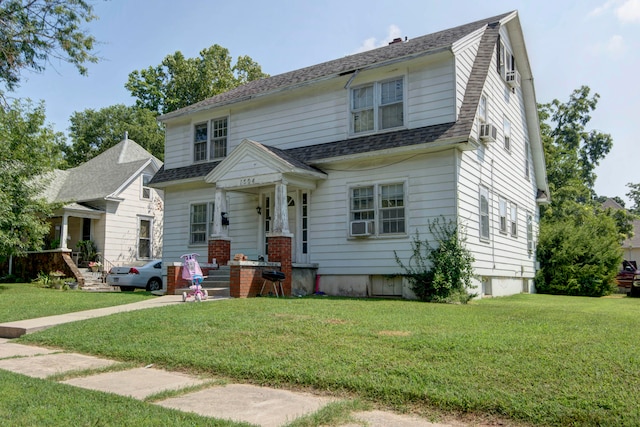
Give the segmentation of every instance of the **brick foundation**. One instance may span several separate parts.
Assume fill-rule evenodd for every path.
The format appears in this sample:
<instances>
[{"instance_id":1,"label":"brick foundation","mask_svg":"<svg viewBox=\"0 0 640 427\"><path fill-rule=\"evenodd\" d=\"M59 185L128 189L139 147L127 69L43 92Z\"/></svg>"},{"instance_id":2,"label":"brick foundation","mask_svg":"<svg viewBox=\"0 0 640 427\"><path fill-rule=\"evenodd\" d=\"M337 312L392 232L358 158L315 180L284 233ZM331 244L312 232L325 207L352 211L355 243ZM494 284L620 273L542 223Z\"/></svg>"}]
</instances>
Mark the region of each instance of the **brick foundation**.
<instances>
[{"instance_id":1,"label":"brick foundation","mask_svg":"<svg viewBox=\"0 0 640 427\"><path fill-rule=\"evenodd\" d=\"M167 265L167 286L166 295L175 295L177 289L188 287L190 284L189 282L182 278L182 265Z\"/></svg>"},{"instance_id":2,"label":"brick foundation","mask_svg":"<svg viewBox=\"0 0 640 427\"><path fill-rule=\"evenodd\" d=\"M230 255L230 239L213 239L208 241L208 251L207 262L211 263L213 259L216 259L216 263L219 265L227 265L231 258Z\"/></svg>"},{"instance_id":3,"label":"brick foundation","mask_svg":"<svg viewBox=\"0 0 640 427\"><path fill-rule=\"evenodd\" d=\"M272 236L267 238L268 240L268 258L270 262L280 262L280 269L285 275L285 279L282 283L284 294L286 296L291 296L292 272L292 239L288 236Z\"/></svg>"}]
</instances>

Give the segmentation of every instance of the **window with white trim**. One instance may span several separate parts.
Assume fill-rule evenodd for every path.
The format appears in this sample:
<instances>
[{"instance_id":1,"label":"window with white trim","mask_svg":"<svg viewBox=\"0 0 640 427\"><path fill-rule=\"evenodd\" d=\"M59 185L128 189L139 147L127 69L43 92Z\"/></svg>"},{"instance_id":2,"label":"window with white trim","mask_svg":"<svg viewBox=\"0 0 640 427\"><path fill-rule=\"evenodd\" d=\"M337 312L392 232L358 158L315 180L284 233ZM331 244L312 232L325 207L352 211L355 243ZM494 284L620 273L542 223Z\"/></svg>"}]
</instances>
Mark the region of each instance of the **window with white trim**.
<instances>
[{"instance_id":1,"label":"window with white trim","mask_svg":"<svg viewBox=\"0 0 640 427\"><path fill-rule=\"evenodd\" d=\"M138 237L138 259L151 259L151 241L152 221L149 219L139 218Z\"/></svg>"},{"instance_id":2,"label":"window with white trim","mask_svg":"<svg viewBox=\"0 0 640 427\"><path fill-rule=\"evenodd\" d=\"M213 232L214 202L209 202L207 203L195 203L190 205L190 235L189 244L206 244L208 240L208 236Z\"/></svg>"},{"instance_id":3,"label":"window with white trim","mask_svg":"<svg viewBox=\"0 0 640 427\"><path fill-rule=\"evenodd\" d=\"M353 134L400 127L404 125L404 78L390 80L381 82L376 82L371 84L358 87L351 90L351 130Z\"/></svg>"},{"instance_id":4,"label":"window with white trim","mask_svg":"<svg viewBox=\"0 0 640 427\"><path fill-rule=\"evenodd\" d=\"M510 73L516 71L515 59L512 53L508 49L505 44L501 39L498 45L498 71L502 78L506 81L506 76Z\"/></svg>"},{"instance_id":5,"label":"window with white trim","mask_svg":"<svg viewBox=\"0 0 640 427\"><path fill-rule=\"evenodd\" d=\"M484 240L490 240L490 229L489 206L489 202L490 202L488 189L485 187L480 187L479 194L479 226L480 238Z\"/></svg>"},{"instance_id":6,"label":"window with white trim","mask_svg":"<svg viewBox=\"0 0 640 427\"><path fill-rule=\"evenodd\" d=\"M518 234L517 229L518 208L516 204L512 203L510 203L510 232L512 237L517 237Z\"/></svg>"},{"instance_id":7,"label":"window with white trim","mask_svg":"<svg viewBox=\"0 0 640 427\"><path fill-rule=\"evenodd\" d=\"M404 183L391 183L387 184L377 184L366 186L354 187L350 189L350 221L372 221L375 225L373 234L381 235L394 234L402 234L406 233L405 197L405 187Z\"/></svg>"},{"instance_id":8,"label":"window with white trim","mask_svg":"<svg viewBox=\"0 0 640 427\"><path fill-rule=\"evenodd\" d=\"M142 189L141 198L145 200L147 200L151 199L151 188L147 186L152 177L148 174L143 174L142 177Z\"/></svg>"},{"instance_id":9,"label":"window with white trim","mask_svg":"<svg viewBox=\"0 0 640 427\"><path fill-rule=\"evenodd\" d=\"M505 117L504 116L503 124L504 146L505 150L510 151L511 128L511 124L509 120Z\"/></svg>"},{"instance_id":10,"label":"window with white trim","mask_svg":"<svg viewBox=\"0 0 640 427\"><path fill-rule=\"evenodd\" d=\"M488 115L488 99L486 95L482 94L480 98L480 100L478 108L478 118L481 124L487 123Z\"/></svg>"},{"instance_id":11,"label":"window with white trim","mask_svg":"<svg viewBox=\"0 0 640 427\"><path fill-rule=\"evenodd\" d=\"M500 232L506 234L507 232L507 202L504 198L499 198L499 208L500 228Z\"/></svg>"},{"instance_id":12,"label":"window with white trim","mask_svg":"<svg viewBox=\"0 0 640 427\"><path fill-rule=\"evenodd\" d=\"M526 223L527 231L527 249L530 255L533 251L533 245L534 247L533 237L533 215L529 212L526 213L526 217L527 225Z\"/></svg>"},{"instance_id":13,"label":"window with white trim","mask_svg":"<svg viewBox=\"0 0 640 427\"><path fill-rule=\"evenodd\" d=\"M204 123L199 123L194 126L194 133L193 158L194 162L202 162L210 160L217 160L226 157L227 153L228 125L228 119L225 117L213 119Z\"/></svg>"},{"instance_id":14,"label":"window with white trim","mask_svg":"<svg viewBox=\"0 0 640 427\"><path fill-rule=\"evenodd\" d=\"M529 143L526 139L525 142L524 147L525 151L524 160L525 177L530 180L530 152Z\"/></svg>"}]
</instances>

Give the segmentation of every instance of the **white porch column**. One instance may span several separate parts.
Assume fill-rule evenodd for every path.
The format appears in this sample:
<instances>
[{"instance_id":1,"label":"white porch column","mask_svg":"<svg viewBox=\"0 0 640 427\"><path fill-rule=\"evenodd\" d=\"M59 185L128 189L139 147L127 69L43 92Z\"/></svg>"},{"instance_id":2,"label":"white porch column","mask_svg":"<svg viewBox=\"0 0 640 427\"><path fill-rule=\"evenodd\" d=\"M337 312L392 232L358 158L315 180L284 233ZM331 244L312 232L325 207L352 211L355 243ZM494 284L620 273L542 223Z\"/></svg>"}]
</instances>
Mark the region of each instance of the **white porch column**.
<instances>
[{"instance_id":1,"label":"white porch column","mask_svg":"<svg viewBox=\"0 0 640 427\"><path fill-rule=\"evenodd\" d=\"M228 229L223 229L222 222L222 212L227 212L226 201L226 191L221 189L216 188L214 199L213 226L213 231L212 236L223 237L227 237L228 233Z\"/></svg>"},{"instance_id":2,"label":"white porch column","mask_svg":"<svg viewBox=\"0 0 640 427\"><path fill-rule=\"evenodd\" d=\"M288 221L287 189L287 185L285 181L275 184L274 216L272 233L278 233L289 234Z\"/></svg>"},{"instance_id":3,"label":"white porch column","mask_svg":"<svg viewBox=\"0 0 640 427\"><path fill-rule=\"evenodd\" d=\"M60 248L63 249L68 249L67 245L68 231L68 221L69 215L65 212L62 217L62 221L60 239Z\"/></svg>"}]
</instances>

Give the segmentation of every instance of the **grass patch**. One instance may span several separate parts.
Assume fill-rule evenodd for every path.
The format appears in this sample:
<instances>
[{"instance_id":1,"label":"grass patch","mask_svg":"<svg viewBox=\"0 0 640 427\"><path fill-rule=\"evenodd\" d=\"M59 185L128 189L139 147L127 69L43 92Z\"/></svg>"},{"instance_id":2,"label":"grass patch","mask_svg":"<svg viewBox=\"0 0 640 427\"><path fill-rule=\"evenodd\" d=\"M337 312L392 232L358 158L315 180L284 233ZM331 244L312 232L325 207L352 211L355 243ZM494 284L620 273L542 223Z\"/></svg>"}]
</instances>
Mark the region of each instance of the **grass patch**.
<instances>
[{"instance_id":1,"label":"grass patch","mask_svg":"<svg viewBox=\"0 0 640 427\"><path fill-rule=\"evenodd\" d=\"M250 426L250 424L219 420L154 405L131 398L91 390L87 390L63 384L32 378L18 374L0 370L0 426L7 426L161 426Z\"/></svg>"},{"instance_id":2,"label":"grass patch","mask_svg":"<svg viewBox=\"0 0 640 427\"><path fill-rule=\"evenodd\" d=\"M347 393L376 404L401 410L448 411L461 414L476 414L545 425L637 425L640 416L640 356L636 345L640 340L640 300L628 298L589 298L540 295L522 295L482 300L465 305L427 304L413 301L318 298L275 299L271 298L238 299L202 304L185 304L132 312L60 326L23 337L18 341L62 348L137 363L218 376L265 385L288 387L311 387L336 394Z\"/></svg>"},{"instance_id":3,"label":"grass patch","mask_svg":"<svg viewBox=\"0 0 640 427\"><path fill-rule=\"evenodd\" d=\"M64 291L39 287L33 284L28 283L6 284L0 284L0 323L68 313L131 303L155 297L148 292L134 292L128 293L112 292L90 292L78 290L72 291Z\"/></svg>"}]
</instances>

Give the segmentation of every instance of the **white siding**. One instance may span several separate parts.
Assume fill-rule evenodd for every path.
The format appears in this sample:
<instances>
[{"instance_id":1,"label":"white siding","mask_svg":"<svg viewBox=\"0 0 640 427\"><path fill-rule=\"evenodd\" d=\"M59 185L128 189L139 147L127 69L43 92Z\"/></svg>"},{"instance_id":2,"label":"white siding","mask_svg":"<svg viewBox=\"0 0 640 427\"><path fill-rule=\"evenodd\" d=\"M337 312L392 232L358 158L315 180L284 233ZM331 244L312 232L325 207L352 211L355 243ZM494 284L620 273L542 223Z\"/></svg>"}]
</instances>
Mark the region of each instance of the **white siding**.
<instances>
[{"instance_id":1,"label":"white siding","mask_svg":"<svg viewBox=\"0 0 640 427\"><path fill-rule=\"evenodd\" d=\"M511 91L496 71L495 52L483 93L488 96L488 121L496 125L498 132L497 140L488 144L483 154L476 152L465 152L460 155L460 173L458 190L459 202L459 215L462 221L468 224L468 244L476 259L474 266L476 275L493 278L492 283L493 295L519 292L522 288L522 278L530 278L534 275L535 258L527 249L526 212L530 212L534 218L534 236L538 233L538 210L535 200L536 194L535 179L532 168L530 178L525 177L525 143L528 138L521 90ZM499 206L498 201L500 197L517 205L518 219L518 234L514 238L510 233L504 234L499 231ZM479 189L481 185L489 189L490 223L491 237L489 241L480 241L478 227L479 205ZM511 124L510 151L504 149L503 120L506 116ZM508 44L508 36L502 30L501 35L503 40ZM477 125L472 134L477 137Z\"/></svg>"},{"instance_id":2,"label":"white siding","mask_svg":"<svg viewBox=\"0 0 640 427\"><path fill-rule=\"evenodd\" d=\"M271 95L252 100L250 104L241 103L222 109L198 113L189 118L167 124L165 143L165 168L169 169L192 165L193 125L218 117L229 116L228 154L245 138L283 149L331 142L348 138L350 122L349 99L350 89L344 87L352 76L347 75L313 86ZM359 73L353 80L350 87L394 77L406 77L407 95L405 110L405 126L413 128L455 121L456 87L453 56L448 53L416 60L408 65L388 67Z\"/></svg>"},{"instance_id":3,"label":"white siding","mask_svg":"<svg viewBox=\"0 0 640 427\"><path fill-rule=\"evenodd\" d=\"M138 231L140 218L151 220L153 228L152 241L152 257L160 257L162 246L163 204L162 193L151 188L151 200L141 199L142 181L142 176L140 175L118 195L125 200L118 203L109 201L104 220L99 222L104 224L104 239L103 256L110 262L119 265L138 259Z\"/></svg>"}]
</instances>

